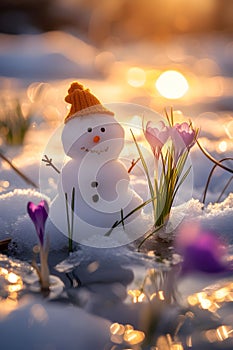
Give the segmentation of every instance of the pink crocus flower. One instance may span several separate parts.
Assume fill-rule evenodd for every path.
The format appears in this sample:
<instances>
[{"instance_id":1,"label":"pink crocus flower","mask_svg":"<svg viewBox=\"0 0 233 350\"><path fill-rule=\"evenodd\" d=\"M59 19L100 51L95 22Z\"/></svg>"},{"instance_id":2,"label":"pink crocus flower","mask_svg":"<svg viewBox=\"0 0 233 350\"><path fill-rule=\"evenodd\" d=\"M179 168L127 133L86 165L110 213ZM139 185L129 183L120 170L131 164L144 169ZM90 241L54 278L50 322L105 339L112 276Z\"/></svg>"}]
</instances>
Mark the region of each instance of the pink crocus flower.
<instances>
[{"instance_id":1,"label":"pink crocus flower","mask_svg":"<svg viewBox=\"0 0 233 350\"><path fill-rule=\"evenodd\" d=\"M159 159L160 154L162 149L164 145L168 139L170 134L169 129L162 120L157 125L157 127L154 127L152 122L150 121L149 121L146 126L146 130L144 131L146 139L150 145L154 155L156 159Z\"/></svg>"},{"instance_id":2,"label":"pink crocus flower","mask_svg":"<svg viewBox=\"0 0 233 350\"><path fill-rule=\"evenodd\" d=\"M35 226L36 231L39 239L40 244L43 248L44 241L45 229L45 224L48 216L49 206L48 208L48 203L44 200L43 200L37 205L36 205L32 202L28 202L27 209L29 215Z\"/></svg>"},{"instance_id":3,"label":"pink crocus flower","mask_svg":"<svg viewBox=\"0 0 233 350\"><path fill-rule=\"evenodd\" d=\"M196 133L194 129L186 122L184 122L180 124L176 123L171 129L171 136L174 148L175 156L176 161L180 155L186 150L188 150L195 144L196 138Z\"/></svg>"}]
</instances>

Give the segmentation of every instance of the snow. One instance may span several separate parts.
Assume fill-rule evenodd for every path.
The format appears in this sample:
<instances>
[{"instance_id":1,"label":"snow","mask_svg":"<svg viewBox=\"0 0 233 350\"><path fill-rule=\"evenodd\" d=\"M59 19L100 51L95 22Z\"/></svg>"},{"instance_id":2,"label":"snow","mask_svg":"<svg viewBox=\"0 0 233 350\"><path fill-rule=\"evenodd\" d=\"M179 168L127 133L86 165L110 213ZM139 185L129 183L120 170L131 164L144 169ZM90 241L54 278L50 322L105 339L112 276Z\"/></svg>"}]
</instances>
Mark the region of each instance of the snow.
<instances>
[{"instance_id":1,"label":"snow","mask_svg":"<svg viewBox=\"0 0 233 350\"><path fill-rule=\"evenodd\" d=\"M18 250L18 255L29 253L37 241L36 234L33 233L34 228L28 217L26 210L26 205L29 200L37 204L42 198L49 201L48 197L34 190L28 189L16 189L0 196L1 228L0 239L11 237ZM180 224L184 220L195 220L200 222L203 227L214 231L225 238L229 244L233 244L232 230L233 220L233 196L231 192L228 197L222 202L212 204L211 202L207 207L203 209L203 204L197 200L193 199L183 205L173 209L173 215L171 219L174 228ZM93 227L93 234L88 238L83 236L82 241L83 244L95 247L113 247L121 245L125 242L129 242L129 238L125 237L125 233L123 228L117 228L107 237L102 236L104 231L102 229L99 235L95 232L99 231ZM67 237L58 230L52 221L49 220L46 227L50 240L50 247L51 251L63 250L67 243ZM150 216L141 214L140 219L132 224L132 228L136 226L139 232L144 232L137 235L135 232L131 239L132 241L146 233L150 227L149 222ZM62 228L66 231L66 222ZM80 241L79 237L76 241Z\"/></svg>"},{"instance_id":2,"label":"snow","mask_svg":"<svg viewBox=\"0 0 233 350\"><path fill-rule=\"evenodd\" d=\"M21 300L19 307L9 315L0 320L0 325L2 333L1 343L3 348L8 349L14 349L17 343L17 349L53 349L62 350L66 348L71 350L79 348L84 350L101 349L108 343L110 322L87 313L80 308L69 306L60 306L49 303L39 299L26 297ZM91 330L92 336L87 339L86 335L88 330ZM12 329L17 329L17 332L14 332L14 337L12 337Z\"/></svg>"},{"instance_id":3,"label":"snow","mask_svg":"<svg viewBox=\"0 0 233 350\"><path fill-rule=\"evenodd\" d=\"M83 78L89 76L97 75L94 66L96 56L98 52L94 48L75 37L69 34L57 31L33 36L27 35L17 36L5 35L1 35L0 64L0 76L14 77L31 80L47 80L49 75L50 79L62 79L69 78L78 75ZM75 46L75 52L73 49Z\"/></svg>"},{"instance_id":4,"label":"snow","mask_svg":"<svg viewBox=\"0 0 233 350\"><path fill-rule=\"evenodd\" d=\"M37 204L41 199L45 199L49 201L49 198L35 190L29 189L16 189L13 191L0 195L0 201L1 223L2 231L1 229L0 239L4 239L9 237L12 238L12 248L14 253L18 256L25 258L31 257L31 252L33 247L37 242L37 238L36 233L32 232L34 229L33 223L28 219L27 208L27 203L31 201ZM50 239L50 249L53 250L62 249L66 243L65 237L55 229L50 230L50 224L49 222L47 228ZM11 235L14 231L14 237Z\"/></svg>"}]
</instances>

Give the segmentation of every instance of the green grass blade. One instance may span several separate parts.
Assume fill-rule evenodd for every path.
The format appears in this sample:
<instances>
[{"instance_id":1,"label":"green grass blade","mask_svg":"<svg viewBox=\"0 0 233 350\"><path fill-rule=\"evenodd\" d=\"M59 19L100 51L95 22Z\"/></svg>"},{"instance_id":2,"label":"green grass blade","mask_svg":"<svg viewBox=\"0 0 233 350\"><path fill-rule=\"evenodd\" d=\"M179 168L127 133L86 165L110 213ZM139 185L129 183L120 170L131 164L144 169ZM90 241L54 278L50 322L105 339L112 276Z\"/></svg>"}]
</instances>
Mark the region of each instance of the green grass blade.
<instances>
[{"instance_id":1,"label":"green grass blade","mask_svg":"<svg viewBox=\"0 0 233 350\"><path fill-rule=\"evenodd\" d=\"M150 199L144 202L135 208L131 211L119 221L117 220L110 229L110 230L106 232L104 236L110 236L110 235L114 228L115 228L121 224L123 224L123 223L126 219L132 215L137 211L141 209L145 206L153 201L154 200L150 198Z\"/></svg>"},{"instance_id":2,"label":"green grass blade","mask_svg":"<svg viewBox=\"0 0 233 350\"><path fill-rule=\"evenodd\" d=\"M115 227L117 227L119 222L118 223L118 219L113 225L104 235L105 237L109 237Z\"/></svg>"},{"instance_id":3,"label":"green grass blade","mask_svg":"<svg viewBox=\"0 0 233 350\"><path fill-rule=\"evenodd\" d=\"M142 153L135 137L132 130L130 129L132 136L138 152L145 172L148 184L151 197L152 198L156 197L155 196L153 186L150 177L148 168ZM155 209L154 202L152 202L154 215L155 215Z\"/></svg>"},{"instance_id":4,"label":"green grass blade","mask_svg":"<svg viewBox=\"0 0 233 350\"><path fill-rule=\"evenodd\" d=\"M125 231L124 218L123 210L122 207L120 212L121 214L121 220L123 228Z\"/></svg>"},{"instance_id":5,"label":"green grass blade","mask_svg":"<svg viewBox=\"0 0 233 350\"><path fill-rule=\"evenodd\" d=\"M178 191L180 187L184 182L188 175L192 167L191 165L186 171L185 173L178 184L177 185L175 189L173 194L172 201L173 202Z\"/></svg>"},{"instance_id":6,"label":"green grass blade","mask_svg":"<svg viewBox=\"0 0 233 350\"><path fill-rule=\"evenodd\" d=\"M70 252L73 251L73 240L74 224L74 217L75 201L75 187L73 187L72 190L71 208L71 228L69 240L69 250Z\"/></svg>"},{"instance_id":7,"label":"green grass blade","mask_svg":"<svg viewBox=\"0 0 233 350\"><path fill-rule=\"evenodd\" d=\"M67 222L68 234L69 239L70 237L71 232L70 221L69 213L68 202L68 196L66 192L65 194L65 198L66 210Z\"/></svg>"}]
</instances>

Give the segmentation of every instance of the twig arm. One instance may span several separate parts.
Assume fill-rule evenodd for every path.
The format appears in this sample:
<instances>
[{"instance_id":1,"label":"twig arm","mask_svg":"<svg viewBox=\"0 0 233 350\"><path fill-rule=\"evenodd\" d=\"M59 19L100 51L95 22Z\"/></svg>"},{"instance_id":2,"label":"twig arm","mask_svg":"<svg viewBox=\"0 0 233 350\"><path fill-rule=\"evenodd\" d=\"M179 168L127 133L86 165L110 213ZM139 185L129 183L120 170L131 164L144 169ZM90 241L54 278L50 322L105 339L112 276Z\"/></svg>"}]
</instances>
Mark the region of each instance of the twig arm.
<instances>
[{"instance_id":1,"label":"twig arm","mask_svg":"<svg viewBox=\"0 0 233 350\"><path fill-rule=\"evenodd\" d=\"M140 160L140 156L136 161L134 159L132 160L130 168L128 169L128 173L130 173L134 167L138 162Z\"/></svg>"},{"instance_id":2,"label":"twig arm","mask_svg":"<svg viewBox=\"0 0 233 350\"><path fill-rule=\"evenodd\" d=\"M60 174L60 170L53 164L52 159L53 158L48 158L47 154L46 156L45 154L43 159L42 157L42 160L45 164L46 166L50 166L59 174Z\"/></svg>"}]
</instances>

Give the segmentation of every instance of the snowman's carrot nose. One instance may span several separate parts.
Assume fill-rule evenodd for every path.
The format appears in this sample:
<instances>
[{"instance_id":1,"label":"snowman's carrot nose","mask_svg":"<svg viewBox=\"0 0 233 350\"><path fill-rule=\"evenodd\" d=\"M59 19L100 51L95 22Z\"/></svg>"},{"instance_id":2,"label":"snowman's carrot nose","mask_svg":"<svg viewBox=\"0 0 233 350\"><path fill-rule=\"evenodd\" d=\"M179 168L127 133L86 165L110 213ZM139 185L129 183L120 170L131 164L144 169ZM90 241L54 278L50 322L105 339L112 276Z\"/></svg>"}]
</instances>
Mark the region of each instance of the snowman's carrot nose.
<instances>
[{"instance_id":1,"label":"snowman's carrot nose","mask_svg":"<svg viewBox=\"0 0 233 350\"><path fill-rule=\"evenodd\" d=\"M98 143L100 141L100 137L97 135L93 137L93 142Z\"/></svg>"}]
</instances>

